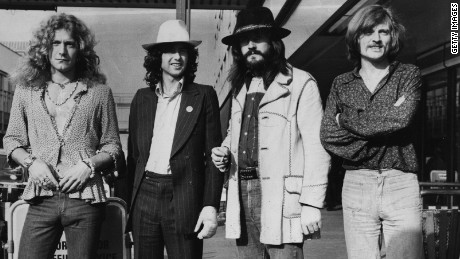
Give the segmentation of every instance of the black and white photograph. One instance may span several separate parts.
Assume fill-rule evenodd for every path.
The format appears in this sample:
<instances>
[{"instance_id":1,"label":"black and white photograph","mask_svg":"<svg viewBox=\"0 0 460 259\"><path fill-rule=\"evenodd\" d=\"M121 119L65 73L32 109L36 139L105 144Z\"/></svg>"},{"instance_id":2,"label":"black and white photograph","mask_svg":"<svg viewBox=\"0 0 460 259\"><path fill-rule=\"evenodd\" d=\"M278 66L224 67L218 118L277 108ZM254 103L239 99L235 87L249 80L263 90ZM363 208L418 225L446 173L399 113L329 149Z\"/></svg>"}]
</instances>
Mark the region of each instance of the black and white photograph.
<instances>
[{"instance_id":1,"label":"black and white photograph","mask_svg":"<svg viewBox=\"0 0 460 259\"><path fill-rule=\"evenodd\" d=\"M433 259L460 259L460 99L459 2L451 0L53 0L0 0L0 259Z\"/></svg>"}]
</instances>

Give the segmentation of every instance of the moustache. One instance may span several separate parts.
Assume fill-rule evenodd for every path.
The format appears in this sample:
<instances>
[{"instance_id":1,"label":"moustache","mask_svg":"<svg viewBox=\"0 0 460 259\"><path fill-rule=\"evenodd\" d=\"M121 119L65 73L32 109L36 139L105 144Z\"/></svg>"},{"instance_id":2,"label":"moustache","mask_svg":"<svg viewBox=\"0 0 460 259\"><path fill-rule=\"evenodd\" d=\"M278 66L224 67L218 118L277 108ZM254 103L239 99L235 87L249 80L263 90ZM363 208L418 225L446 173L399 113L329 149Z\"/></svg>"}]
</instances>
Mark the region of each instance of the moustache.
<instances>
[{"instance_id":1,"label":"moustache","mask_svg":"<svg viewBox=\"0 0 460 259\"><path fill-rule=\"evenodd\" d=\"M256 54L261 56L265 58L267 57L261 52L257 50L249 50L245 55L244 53L244 58L246 58L250 56L251 55Z\"/></svg>"}]
</instances>

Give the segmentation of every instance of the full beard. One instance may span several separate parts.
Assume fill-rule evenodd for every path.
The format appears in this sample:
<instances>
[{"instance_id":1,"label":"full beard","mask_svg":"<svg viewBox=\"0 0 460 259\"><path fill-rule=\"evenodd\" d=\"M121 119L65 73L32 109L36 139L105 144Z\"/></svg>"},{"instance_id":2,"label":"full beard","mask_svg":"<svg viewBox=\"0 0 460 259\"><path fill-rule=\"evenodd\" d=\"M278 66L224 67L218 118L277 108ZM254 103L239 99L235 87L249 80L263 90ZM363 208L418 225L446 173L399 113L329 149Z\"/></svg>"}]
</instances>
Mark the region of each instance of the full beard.
<instances>
[{"instance_id":1,"label":"full beard","mask_svg":"<svg viewBox=\"0 0 460 259\"><path fill-rule=\"evenodd\" d=\"M244 57L246 61L246 66L252 74L257 75L262 75L267 69L269 65L268 59L267 55L264 54L256 50L251 50L253 51L248 51L244 56ZM248 61L248 57L253 54L257 54L261 56L263 58L260 60L256 60Z\"/></svg>"}]
</instances>

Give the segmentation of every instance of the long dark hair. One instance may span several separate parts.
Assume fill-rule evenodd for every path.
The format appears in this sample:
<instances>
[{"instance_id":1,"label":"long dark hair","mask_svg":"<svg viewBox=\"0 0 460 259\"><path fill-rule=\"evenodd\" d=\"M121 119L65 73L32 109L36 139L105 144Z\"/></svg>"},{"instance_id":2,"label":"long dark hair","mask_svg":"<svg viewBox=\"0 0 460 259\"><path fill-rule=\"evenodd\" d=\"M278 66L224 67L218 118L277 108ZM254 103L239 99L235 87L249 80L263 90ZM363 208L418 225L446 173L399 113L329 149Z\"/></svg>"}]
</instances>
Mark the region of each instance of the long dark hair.
<instances>
[{"instance_id":1,"label":"long dark hair","mask_svg":"<svg viewBox=\"0 0 460 259\"><path fill-rule=\"evenodd\" d=\"M285 48L284 44L281 39L271 37L271 43L270 41L271 48L270 55L265 62L265 70L263 71L262 78L263 78L265 87L268 87L279 73L285 74L289 74L289 66L285 57ZM246 60L241 52L240 44L234 44L231 49L233 57L233 64L230 70L229 75L227 80L230 82L232 91L234 95L237 95L245 82L246 77L248 70Z\"/></svg>"},{"instance_id":2,"label":"long dark hair","mask_svg":"<svg viewBox=\"0 0 460 259\"><path fill-rule=\"evenodd\" d=\"M27 53L22 60L21 64L13 74L11 78L12 83L34 88L39 89L45 87L47 81L51 80L51 65L48 57L51 50L56 30L64 29L70 33L78 45L76 68L76 79L80 80L89 85L96 83L104 84L107 78L100 72L99 65L99 59L94 50L96 43L95 36L87 26L80 20L72 15L63 13L52 15L48 20L44 21L34 33Z\"/></svg>"},{"instance_id":3,"label":"long dark hair","mask_svg":"<svg viewBox=\"0 0 460 259\"><path fill-rule=\"evenodd\" d=\"M147 71L144 79L149 86L154 90L156 86L162 79L162 72L161 67L162 57L163 51L161 47L157 47L148 50L146 55L144 59L144 66ZM184 73L184 83L193 83L197 69L198 64L197 62L198 54L198 50L191 46L187 46L188 56L188 60L186 65L186 69Z\"/></svg>"}]
</instances>

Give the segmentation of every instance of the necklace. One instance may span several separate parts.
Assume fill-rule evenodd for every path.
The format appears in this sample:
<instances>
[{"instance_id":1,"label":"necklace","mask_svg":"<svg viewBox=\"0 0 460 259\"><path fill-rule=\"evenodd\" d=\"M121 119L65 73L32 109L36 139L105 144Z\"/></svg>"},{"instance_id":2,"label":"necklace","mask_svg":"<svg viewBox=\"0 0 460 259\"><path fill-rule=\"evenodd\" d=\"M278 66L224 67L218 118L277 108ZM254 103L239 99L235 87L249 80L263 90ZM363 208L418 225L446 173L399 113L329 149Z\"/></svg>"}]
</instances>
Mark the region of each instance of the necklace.
<instances>
[{"instance_id":1,"label":"necklace","mask_svg":"<svg viewBox=\"0 0 460 259\"><path fill-rule=\"evenodd\" d=\"M78 81L77 80L73 89L70 93L63 101L59 102L57 102L53 101L49 93L48 88L46 89L46 93L48 98L54 105L59 106L60 106L67 102L74 93L76 90L78 85ZM63 84L64 86L64 87L71 82L66 82L68 83ZM61 84L57 83L55 84L58 84L61 88Z\"/></svg>"},{"instance_id":2,"label":"necklace","mask_svg":"<svg viewBox=\"0 0 460 259\"><path fill-rule=\"evenodd\" d=\"M66 85L67 85L73 82L74 81L69 80L71 81L68 81L64 83L60 83L52 81L53 84L55 84L59 85L61 89L64 89Z\"/></svg>"}]
</instances>

